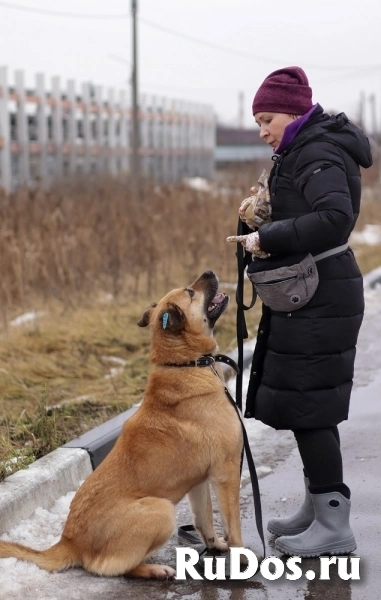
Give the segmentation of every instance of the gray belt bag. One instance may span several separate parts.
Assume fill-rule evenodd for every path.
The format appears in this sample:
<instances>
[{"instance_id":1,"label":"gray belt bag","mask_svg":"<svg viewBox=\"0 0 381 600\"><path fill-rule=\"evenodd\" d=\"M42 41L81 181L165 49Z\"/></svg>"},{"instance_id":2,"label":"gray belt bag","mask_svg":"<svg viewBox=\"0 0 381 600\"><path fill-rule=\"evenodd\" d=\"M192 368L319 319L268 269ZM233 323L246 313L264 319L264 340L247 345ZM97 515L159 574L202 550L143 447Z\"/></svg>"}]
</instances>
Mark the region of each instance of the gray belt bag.
<instances>
[{"instance_id":1,"label":"gray belt bag","mask_svg":"<svg viewBox=\"0 0 381 600\"><path fill-rule=\"evenodd\" d=\"M348 247L348 243L314 256L308 253L287 256L280 258L275 256L264 259L255 258L249 265L247 271L248 278L253 284L258 295L264 304L274 311L291 312L303 307L311 300L318 286L319 278L316 262L337 254L345 252Z\"/></svg>"}]
</instances>

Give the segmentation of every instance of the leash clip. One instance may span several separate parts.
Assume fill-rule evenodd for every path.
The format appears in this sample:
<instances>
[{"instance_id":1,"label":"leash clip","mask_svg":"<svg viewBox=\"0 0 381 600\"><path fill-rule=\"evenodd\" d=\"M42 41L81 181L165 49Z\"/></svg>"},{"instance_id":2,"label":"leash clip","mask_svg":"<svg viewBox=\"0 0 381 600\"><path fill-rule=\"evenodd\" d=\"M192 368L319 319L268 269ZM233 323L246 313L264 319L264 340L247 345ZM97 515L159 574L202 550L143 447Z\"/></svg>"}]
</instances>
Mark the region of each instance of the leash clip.
<instances>
[{"instance_id":1,"label":"leash clip","mask_svg":"<svg viewBox=\"0 0 381 600\"><path fill-rule=\"evenodd\" d=\"M215 364L215 360L213 356L201 356L195 360L195 366L199 367L210 366L214 365Z\"/></svg>"}]
</instances>

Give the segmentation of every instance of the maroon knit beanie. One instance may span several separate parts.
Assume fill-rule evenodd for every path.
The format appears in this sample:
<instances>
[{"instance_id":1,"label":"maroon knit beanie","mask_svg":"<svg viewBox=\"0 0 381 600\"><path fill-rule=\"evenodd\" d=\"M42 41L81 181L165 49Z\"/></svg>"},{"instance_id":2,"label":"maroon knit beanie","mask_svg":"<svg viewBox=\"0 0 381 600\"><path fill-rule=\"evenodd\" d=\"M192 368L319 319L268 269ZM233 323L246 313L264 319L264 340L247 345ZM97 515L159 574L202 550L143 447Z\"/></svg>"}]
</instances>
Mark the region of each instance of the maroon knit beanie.
<instances>
[{"instance_id":1,"label":"maroon knit beanie","mask_svg":"<svg viewBox=\"0 0 381 600\"><path fill-rule=\"evenodd\" d=\"M312 91L305 73L300 67L294 66L276 70L267 76L259 88L254 98L253 105L253 115L259 112L269 112L302 115L309 111L312 107Z\"/></svg>"}]
</instances>

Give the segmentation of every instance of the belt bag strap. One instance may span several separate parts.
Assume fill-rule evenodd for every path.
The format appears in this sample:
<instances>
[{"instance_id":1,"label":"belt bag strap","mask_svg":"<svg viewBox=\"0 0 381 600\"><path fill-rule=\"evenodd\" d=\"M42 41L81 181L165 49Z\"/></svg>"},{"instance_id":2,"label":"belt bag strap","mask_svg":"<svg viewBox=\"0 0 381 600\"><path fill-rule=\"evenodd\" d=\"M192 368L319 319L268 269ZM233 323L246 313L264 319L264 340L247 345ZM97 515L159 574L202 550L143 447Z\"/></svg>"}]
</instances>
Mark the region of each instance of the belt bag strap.
<instances>
[{"instance_id":1,"label":"belt bag strap","mask_svg":"<svg viewBox=\"0 0 381 600\"><path fill-rule=\"evenodd\" d=\"M315 261L316 262L345 251L348 249L348 243L339 246L331 249L314 256L313 257Z\"/></svg>"}]
</instances>

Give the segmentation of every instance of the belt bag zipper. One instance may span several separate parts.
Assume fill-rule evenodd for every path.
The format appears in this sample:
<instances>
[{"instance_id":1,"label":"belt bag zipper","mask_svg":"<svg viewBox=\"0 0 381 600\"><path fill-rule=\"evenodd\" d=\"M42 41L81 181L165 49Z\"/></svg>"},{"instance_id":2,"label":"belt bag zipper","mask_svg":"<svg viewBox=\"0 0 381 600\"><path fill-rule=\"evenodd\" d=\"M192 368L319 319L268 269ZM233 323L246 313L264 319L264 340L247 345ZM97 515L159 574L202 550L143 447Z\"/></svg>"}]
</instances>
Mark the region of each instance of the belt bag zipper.
<instances>
[{"instance_id":1,"label":"belt bag zipper","mask_svg":"<svg viewBox=\"0 0 381 600\"><path fill-rule=\"evenodd\" d=\"M287 277L285 278L272 280L267 282L256 283L255 285L258 286L266 286L274 284L276 284L288 281L295 279L297 279L298 275L296 275L294 276Z\"/></svg>"}]
</instances>

